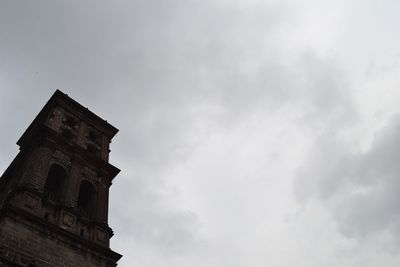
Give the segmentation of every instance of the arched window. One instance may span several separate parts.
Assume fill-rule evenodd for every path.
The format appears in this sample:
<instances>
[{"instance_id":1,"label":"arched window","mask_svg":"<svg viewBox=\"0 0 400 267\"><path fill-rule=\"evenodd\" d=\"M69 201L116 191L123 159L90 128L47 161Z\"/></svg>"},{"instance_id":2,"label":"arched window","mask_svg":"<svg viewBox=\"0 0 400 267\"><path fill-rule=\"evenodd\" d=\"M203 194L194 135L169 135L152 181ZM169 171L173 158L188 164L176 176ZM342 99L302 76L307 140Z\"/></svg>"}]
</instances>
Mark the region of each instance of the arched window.
<instances>
[{"instance_id":1,"label":"arched window","mask_svg":"<svg viewBox=\"0 0 400 267\"><path fill-rule=\"evenodd\" d=\"M92 217L93 217L95 208L95 199L96 193L93 185L89 182L85 180L84 179L81 183L79 193L77 204L78 206L78 210L83 216Z\"/></svg>"},{"instance_id":2,"label":"arched window","mask_svg":"<svg viewBox=\"0 0 400 267\"><path fill-rule=\"evenodd\" d=\"M44 193L46 197L50 200L55 201L59 200L61 196L64 184L66 177L66 172L62 166L55 164L53 164L50 168L44 188Z\"/></svg>"}]
</instances>

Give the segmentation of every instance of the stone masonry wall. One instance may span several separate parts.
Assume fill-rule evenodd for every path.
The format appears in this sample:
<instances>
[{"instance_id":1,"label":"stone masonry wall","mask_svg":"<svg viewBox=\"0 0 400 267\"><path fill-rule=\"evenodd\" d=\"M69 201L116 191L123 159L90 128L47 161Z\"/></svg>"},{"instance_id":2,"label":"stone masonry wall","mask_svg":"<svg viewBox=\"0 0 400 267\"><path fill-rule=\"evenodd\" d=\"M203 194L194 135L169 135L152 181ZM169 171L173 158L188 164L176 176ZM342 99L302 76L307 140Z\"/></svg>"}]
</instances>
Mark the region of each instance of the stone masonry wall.
<instances>
[{"instance_id":1,"label":"stone masonry wall","mask_svg":"<svg viewBox=\"0 0 400 267\"><path fill-rule=\"evenodd\" d=\"M5 217L0 224L0 258L6 259L19 265L15 266L55 267L112 267L116 266L100 256L96 255L88 248L78 245L68 244L64 243L60 237L50 233L44 229L40 230L31 227L9 217ZM28 265L33 263L35 265Z\"/></svg>"}]
</instances>

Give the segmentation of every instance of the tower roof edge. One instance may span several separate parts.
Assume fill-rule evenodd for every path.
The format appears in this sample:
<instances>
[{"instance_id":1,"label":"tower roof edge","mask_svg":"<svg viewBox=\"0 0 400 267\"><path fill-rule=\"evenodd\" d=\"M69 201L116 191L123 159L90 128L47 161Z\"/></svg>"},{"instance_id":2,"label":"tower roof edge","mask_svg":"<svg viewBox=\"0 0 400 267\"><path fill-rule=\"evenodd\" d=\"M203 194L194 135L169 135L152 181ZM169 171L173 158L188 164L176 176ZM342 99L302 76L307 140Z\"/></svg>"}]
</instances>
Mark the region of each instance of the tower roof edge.
<instances>
[{"instance_id":1,"label":"tower roof edge","mask_svg":"<svg viewBox=\"0 0 400 267\"><path fill-rule=\"evenodd\" d=\"M59 106L73 109L75 113L81 114L81 116L86 118L92 121L104 129L104 133L110 137L110 139L114 137L119 130L115 127L79 103L57 88L56 90L47 102L22 135L17 142L17 145L21 146L24 142L24 139L32 133L36 127L43 123L53 107Z\"/></svg>"}]
</instances>

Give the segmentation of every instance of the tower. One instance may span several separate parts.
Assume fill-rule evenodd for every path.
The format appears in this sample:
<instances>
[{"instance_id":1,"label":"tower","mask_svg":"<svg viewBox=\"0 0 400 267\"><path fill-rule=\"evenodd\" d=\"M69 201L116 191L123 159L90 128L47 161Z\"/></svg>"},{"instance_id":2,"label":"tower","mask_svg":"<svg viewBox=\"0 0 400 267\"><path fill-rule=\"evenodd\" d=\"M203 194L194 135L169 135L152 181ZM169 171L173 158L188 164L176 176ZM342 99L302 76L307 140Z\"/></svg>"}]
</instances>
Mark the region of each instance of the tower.
<instances>
[{"instance_id":1,"label":"tower","mask_svg":"<svg viewBox=\"0 0 400 267\"><path fill-rule=\"evenodd\" d=\"M18 141L20 151L0 179L0 266L63 267L114 267L121 256L109 248L109 241L114 233L108 225L108 211L109 191L113 178L121 171L109 163L109 147L111 140L118 131L117 129L63 93L57 90L43 108Z\"/></svg>"}]
</instances>

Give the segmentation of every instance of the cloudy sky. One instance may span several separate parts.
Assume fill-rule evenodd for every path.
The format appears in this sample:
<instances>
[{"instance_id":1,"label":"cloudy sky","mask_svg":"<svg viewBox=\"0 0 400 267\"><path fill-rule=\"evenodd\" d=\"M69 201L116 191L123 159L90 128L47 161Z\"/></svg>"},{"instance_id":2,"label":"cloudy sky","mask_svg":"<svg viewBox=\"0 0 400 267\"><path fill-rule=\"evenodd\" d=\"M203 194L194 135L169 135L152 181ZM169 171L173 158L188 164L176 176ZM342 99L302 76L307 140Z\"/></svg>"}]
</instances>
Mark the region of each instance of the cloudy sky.
<instances>
[{"instance_id":1,"label":"cloudy sky","mask_svg":"<svg viewBox=\"0 0 400 267\"><path fill-rule=\"evenodd\" d=\"M195 0L37 1L2 0L0 4L0 123L2 127L0 142L0 171L4 171L19 150L14 144L57 87L121 130L112 142L111 162L122 170L112 186L109 221L115 232L111 245L114 250L123 254L118 266L155 267L293 267L353 267L400 266L400 143L400 39L398 34L400 2L396 0L201 0Z\"/></svg>"}]
</instances>

